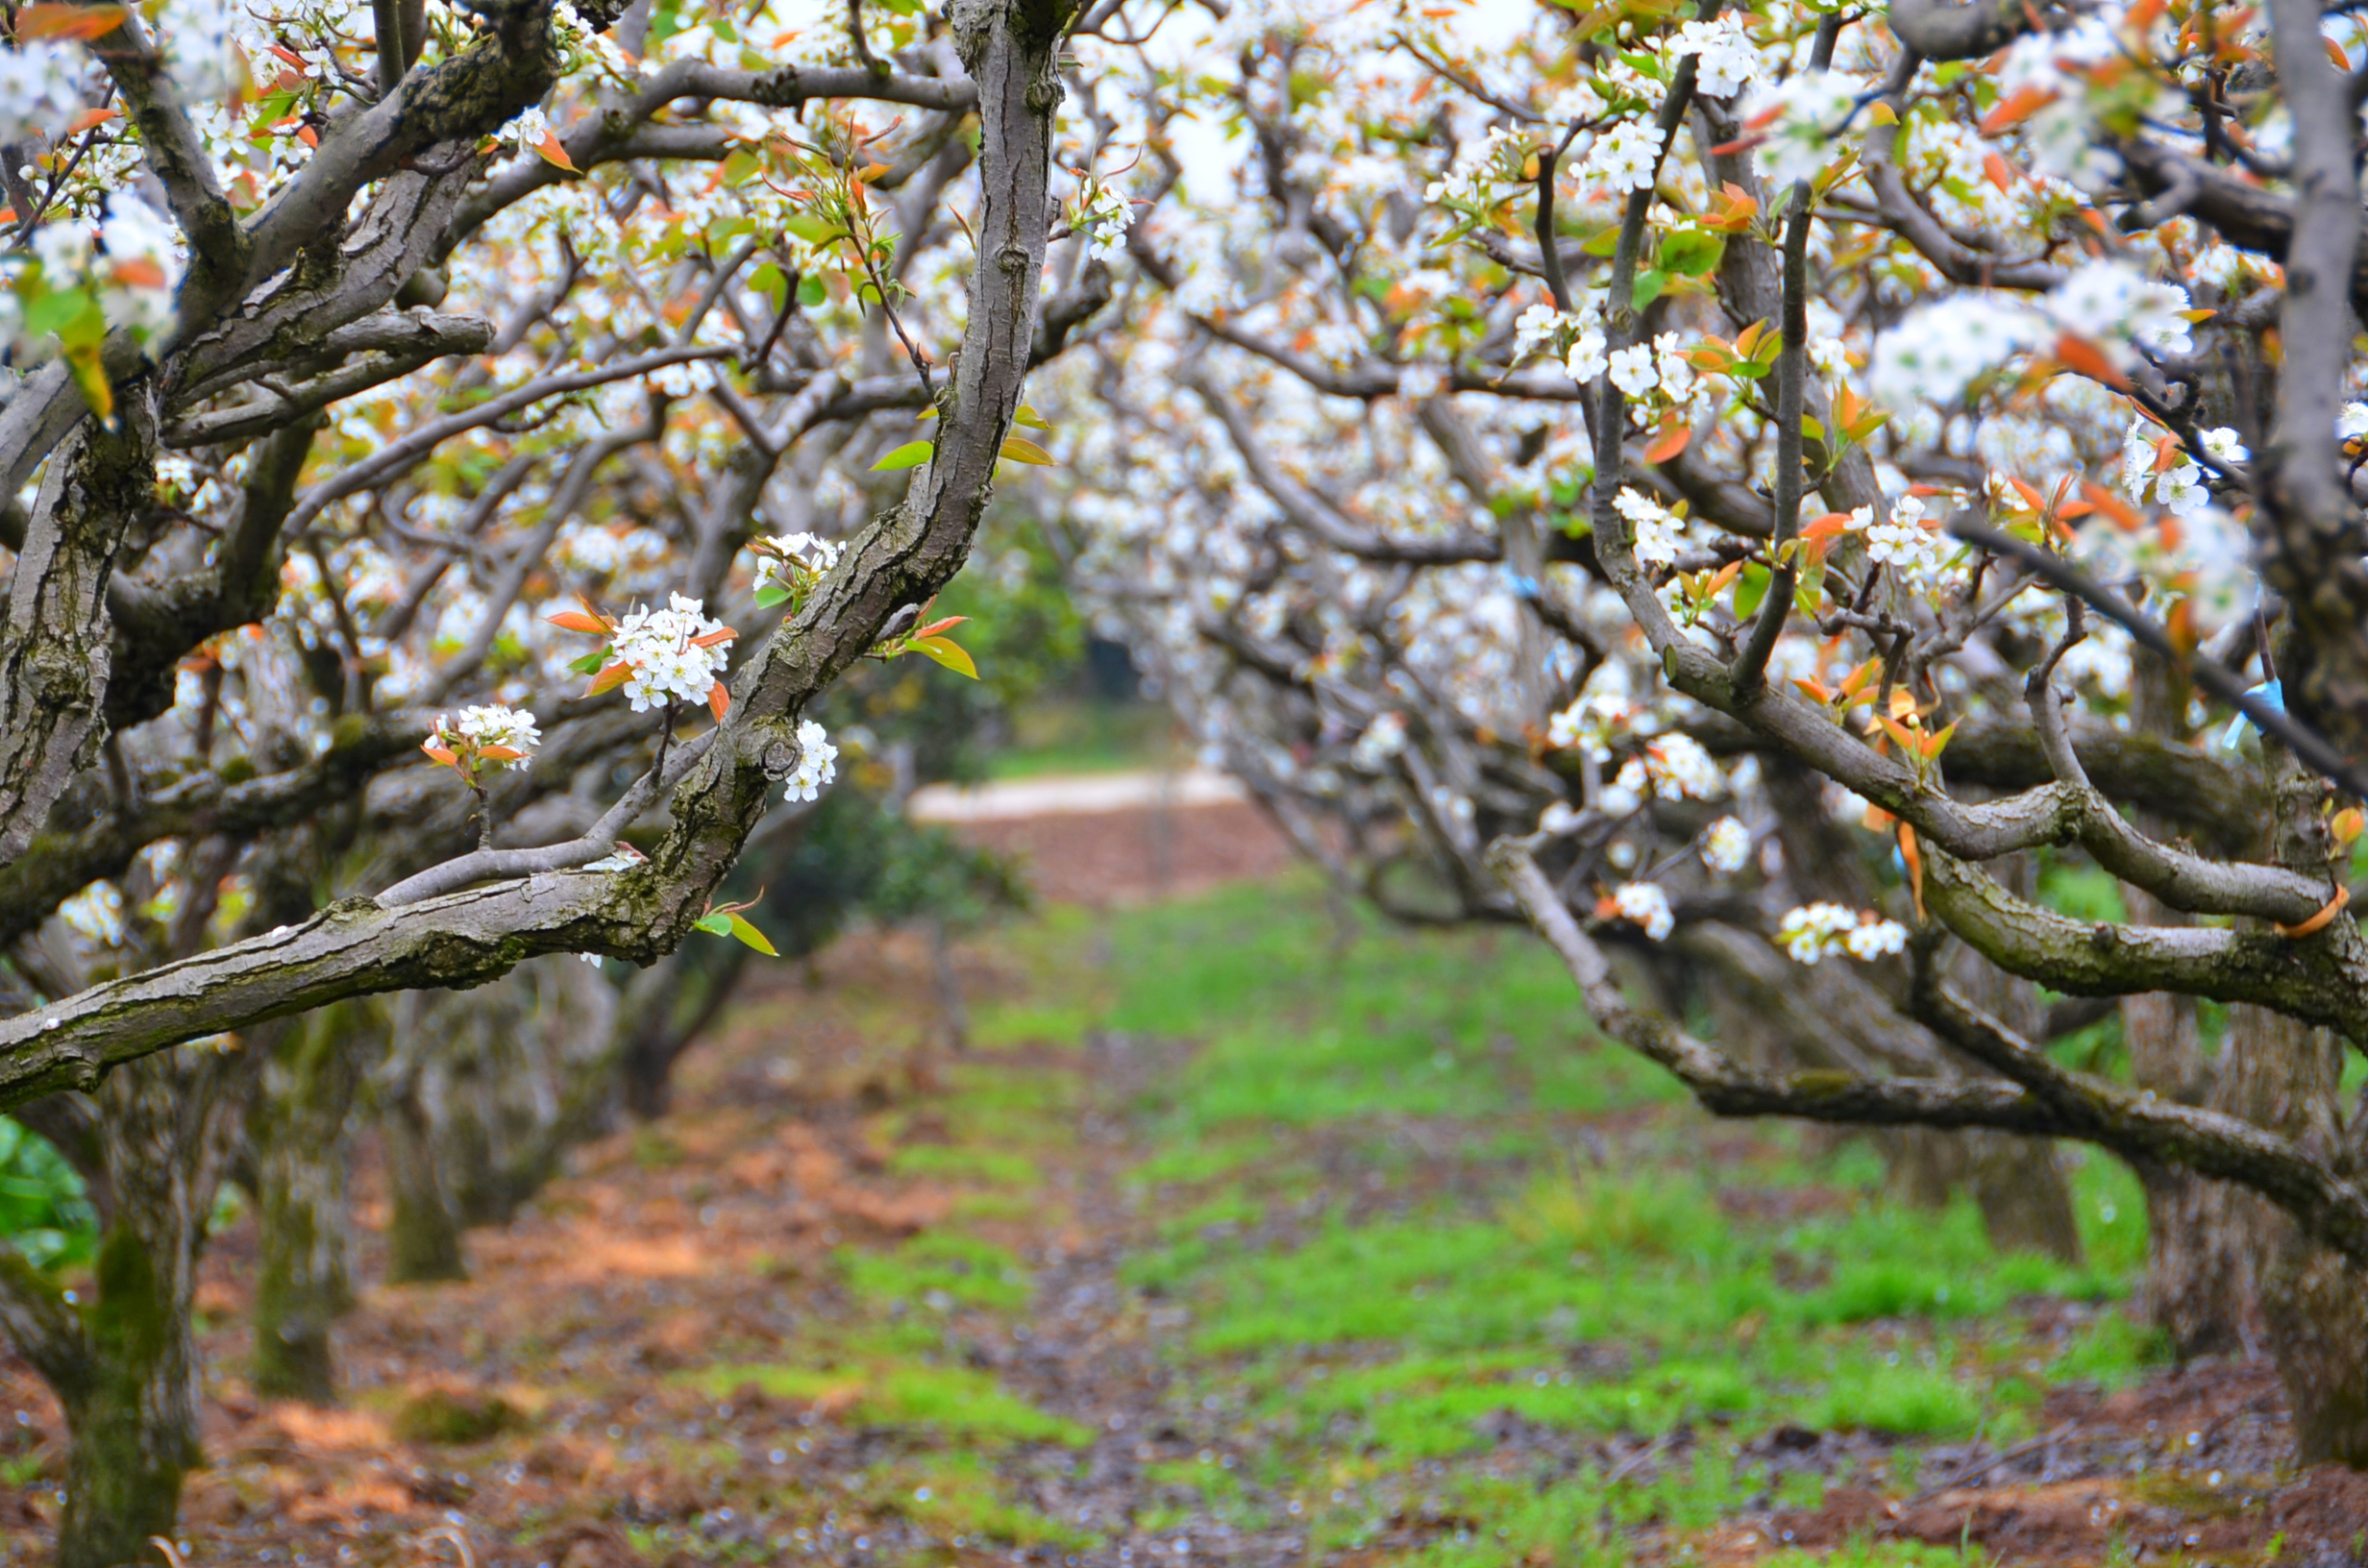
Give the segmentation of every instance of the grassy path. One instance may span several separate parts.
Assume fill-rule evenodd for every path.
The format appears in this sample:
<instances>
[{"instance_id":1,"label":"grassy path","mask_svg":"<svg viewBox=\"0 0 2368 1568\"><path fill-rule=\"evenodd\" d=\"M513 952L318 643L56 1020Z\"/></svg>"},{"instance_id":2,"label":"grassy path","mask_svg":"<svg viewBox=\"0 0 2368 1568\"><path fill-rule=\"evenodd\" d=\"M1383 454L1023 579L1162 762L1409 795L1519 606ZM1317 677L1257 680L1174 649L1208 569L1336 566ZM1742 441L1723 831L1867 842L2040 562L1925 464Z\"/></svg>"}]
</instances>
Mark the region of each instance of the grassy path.
<instances>
[{"instance_id":1,"label":"grassy path","mask_svg":"<svg viewBox=\"0 0 2368 1568\"><path fill-rule=\"evenodd\" d=\"M1521 933L1405 934L1333 921L1318 890L1295 879L1109 917L1063 908L977 944L969 959L976 1029L965 1054L936 1046L924 952L897 942L843 944L808 977L780 972L690 1065L676 1115L595 1147L515 1226L472 1236L471 1284L370 1293L344 1341L353 1398L335 1412L259 1405L239 1384L242 1233L226 1237L209 1275L211 1469L193 1487L187 1533L195 1564L461 1561L583 1568L824 1560L844 1564L1416 1562L1484 1568L1668 1562L2305 1561L2368 1519L2368 1492L2347 1478L2282 1479L2276 1384L2257 1367L2167 1374L2117 1309L2143 1250L2141 1197L2125 1171L2094 1159L2077 1173L2086 1265L1990 1256L1972 1212L1907 1213L1882 1205L1862 1149L1808 1155L1791 1129L1713 1123L1633 1058L1575 1041L1567 983ZM0 1368L0 1396L29 1412L6 1459L25 1482L1 1561L35 1560L55 1422L20 1368Z\"/></svg>"}]
</instances>

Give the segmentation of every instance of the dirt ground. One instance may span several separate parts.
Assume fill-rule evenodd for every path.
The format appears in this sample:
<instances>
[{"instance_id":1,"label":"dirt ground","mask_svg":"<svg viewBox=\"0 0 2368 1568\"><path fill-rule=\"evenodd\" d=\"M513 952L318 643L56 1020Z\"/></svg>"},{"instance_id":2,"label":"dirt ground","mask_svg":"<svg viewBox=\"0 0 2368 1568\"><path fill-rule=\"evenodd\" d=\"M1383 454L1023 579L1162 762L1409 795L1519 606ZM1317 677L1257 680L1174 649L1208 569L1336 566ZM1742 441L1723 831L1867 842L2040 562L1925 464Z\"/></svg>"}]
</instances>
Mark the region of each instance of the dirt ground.
<instances>
[{"instance_id":1,"label":"dirt ground","mask_svg":"<svg viewBox=\"0 0 2368 1568\"><path fill-rule=\"evenodd\" d=\"M1051 901L1102 905L1192 894L1222 882L1272 875L1292 864L1295 849L1261 809L1246 801L1154 812L1115 811L964 823L956 830L962 839L1019 858L1039 896Z\"/></svg>"},{"instance_id":2,"label":"dirt ground","mask_svg":"<svg viewBox=\"0 0 2368 1568\"><path fill-rule=\"evenodd\" d=\"M1148 1220L1114 1195L1138 1150L1127 1106L1169 1046L1098 1038L1086 1052L1004 1048L995 1070L1053 1084L1064 1125L1035 1154L1043 1168L1024 1207L996 1209L915 1154L943 1142L950 1085L974 1066L932 1041L928 952L917 940L876 934L839 944L804 974L772 970L722 1035L687 1062L673 1115L595 1143L510 1227L469 1235L469 1283L368 1289L339 1339L348 1401L330 1410L257 1400L242 1382L254 1231L242 1220L210 1248L201 1289L209 1467L190 1478L183 1531L190 1564L454 1563L466 1568L681 1568L718 1562L1148 1564L1154 1556L1246 1565L1308 1561L1295 1506L1251 1507L1257 1529L1182 1508L1164 1476L1251 1457L1245 1415L1178 1386L1168 1314L1120 1277ZM2290 1472L2278 1382L2258 1364L2171 1369L2112 1396L2058 1391L2031 1442L1929 1446L1914 1496L1835 1485L1817 1509L1749 1508L1707 1533L1639 1531L1632 1560L1746 1564L1804 1550L1858 1564L1871 1542L1919 1542L2013 1563L2207 1562L2327 1568L2368 1561L2368 1476ZM967 1365L1080 1435L996 1461L1041 1519L1092 1525L1094 1540L1021 1542L950 1517L908 1471L910 1441L862 1417L861 1386L720 1386L699 1370L871 1327L844 1284L847 1256L925 1234L957 1212L1031 1264L1034 1302L1016 1317L933 1301L937 1330ZM1272 870L1285 850L1250 807L1174 813L1162 850L1148 823L1123 815L973 828L988 842L1030 852L1048 896L1140 897ZM39 1474L0 1500L0 1564L42 1560L64 1439L57 1406L26 1365L0 1355L0 1454ZM1695 1434L1590 1440L1530 1428L1509 1411L1487 1433L1504 1457L1544 1458L1548 1471L1645 1476L1684 1460ZM1443 1551L1463 1527L1410 1501L1346 1563L1408 1560ZM1832 1474L1868 1439L1782 1427L1752 1443L1770 1469ZM382 1199L363 1160L358 1278L376 1281ZM1008 992L1019 980L970 950L964 979L975 995ZM1282 1483L1243 1464L1237 1488L1249 1505L1280 1504ZM433 1418L456 1410L478 1428L456 1442Z\"/></svg>"}]
</instances>

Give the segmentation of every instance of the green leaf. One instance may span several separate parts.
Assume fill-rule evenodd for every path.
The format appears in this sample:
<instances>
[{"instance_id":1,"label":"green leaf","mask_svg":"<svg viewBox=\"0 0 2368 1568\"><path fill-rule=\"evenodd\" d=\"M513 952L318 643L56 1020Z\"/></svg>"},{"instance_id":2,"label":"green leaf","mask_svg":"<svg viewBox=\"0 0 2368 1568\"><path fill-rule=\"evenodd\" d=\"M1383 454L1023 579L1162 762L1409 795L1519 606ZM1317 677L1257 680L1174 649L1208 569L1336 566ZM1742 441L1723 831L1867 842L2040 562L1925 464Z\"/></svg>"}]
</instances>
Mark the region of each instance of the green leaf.
<instances>
[{"instance_id":1,"label":"green leaf","mask_svg":"<svg viewBox=\"0 0 2368 1568\"><path fill-rule=\"evenodd\" d=\"M979 678L974 663L968 651L945 636L931 636L915 639L910 645L913 649L920 651L940 665L974 680Z\"/></svg>"},{"instance_id":2,"label":"green leaf","mask_svg":"<svg viewBox=\"0 0 2368 1568\"><path fill-rule=\"evenodd\" d=\"M573 672L588 675L597 674L608 661L608 648L604 647L571 663L566 667Z\"/></svg>"},{"instance_id":3,"label":"green leaf","mask_svg":"<svg viewBox=\"0 0 2368 1568\"><path fill-rule=\"evenodd\" d=\"M778 309L785 306L788 289L788 278L776 263L767 261L752 269L749 277L749 284L752 289L762 294Z\"/></svg>"},{"instance_id":4,"label":"green leaf","mask_svg":"<svg viewBox=\"0 0 2368 1568\"><path fill-rule=\"evenodd\" d=\"M1015 423L1024 427L1049 431L1055 429L1028 404L1024 404L1019 406L1015 415Z\"/></svg>"},{"instance_id":5,"label":"green leaf","mask_svg":"<svg viewBox=\"0 0 2368 1568\"><path fill-rule=\"evenodd\" d=\"M928 461L933 454L933 443L926 440L917 440L899 447L873 465L873 472L890 472L915 468Z\"/></svg>"},{"instance_id":6,"label":"green leaf","mask_svg":"<svg viewBox=\"0 0 2368 1568\"><path fill-rule=\"evenodd\" d=\"M1020 463L1040 466L1055 466L1055 459L1040 446L1020 436L1012 435L1005 438L1000 449L1000 457Z\"/></svg>"},{"instance_id":7,"label":"green leaf","mask_svg":"<svg viewBox=\"0 0 2368 1568\"><path fill-rule=\"evenodd\" d=\"M1632 308L1641 311L1662 294L1669 282L1669 274L1655 268L1636 278L1632 291Z\"/></svg>"},{"instance_id":8,"label":"green leaf","mask_svg":"<svg viewBox=\"0 0 2368 1568\"><path fill-rule=\"evenodd\" d=\"M1772 578L1772 573L1765 567L1754 562L1746 562L1735 589L1734 613L1739 622L1749 618L1758 607L1766 593Z\"/></svg>"},{"instance_id":9,"label":"green leaf","mask_svg":"<svg viewBox=\"0 0 2368 1568\"><path fill-rule=\"evenodd\" d=\"M1585 243L1582 248L1585 254L1598 257L1608 257L1614 255L1618 242L1618 226L1615 225L1607 228Z\"/></svg>"},{"instance_id":10,"label":"green leaf","mask_svg":"<svg viewBox=\"0 0 2368 1568\"><path fill-rule=\"evenodd\" d=\"M807 274L801 279L798 293L799 304L807 308L819 307L827 298L827 288L822 278L815 274Z\"/></svg>"},{"instance_id":11,"label":"green leaf","mask_svg":"<svg viewBox=\"0 0 2368 1568\"><path fill-rule=\"evenodd\" d=\"M784 229L815 247L819 248L846 235L845 230L808 214L792 214L782 222Z\"/></svg>"},{"instance_id":12,"label":"green leaf","mask_svg":"<svg viewBox=\"0 0 2368 1568\"><path fill-rule=\"evenodd\" d=\"M1657 265L1661 270L1689 277L1701 277L1715 268L1723 254L1724 242L1720 235L1697 229L1680 229L1668 234L1662 243Z\"/></svg>"},{"instance_id":13,"label":"green leaf","mask_svg":"<svg viewBox=\"0 0 2368 1568\"><path fill-rule=\"evenodd\" d=\"M759 929L736 913L727 917L728 933L748 946L768 956L778 957L777 949Z\"/></svg>"},{"instance_id":14,"label":"green leaf","mask_svg":"<svg viewBox=\"0 0 2368 1568\"><path fill-rule=\"evenodd\" d=\"M776 584L769 583L756 590L754 598L758 608L768 608L786 602L791 597L788 592Z\"/></svg>"},{"instance_id":15,"label":"green leaf","mask_svg":"<svg viewBox=\"0 0 2368 1568\"><path fill-rule=\"evenodd\" d=\"M703 916L693 923L695 929L711 934L722 936L732 935L731 916L720 913L714 913Z\"/></svg>"},{"instance_id":16,"label":"green leaf","mask_svg":"<svg viewBox=\"0 0 2368 1568\"><path fill-rule=\"evenodd\" d=\"M95 303L86 291L76 288L49 288L27 304L23 319L24 333L33 338L50 332L62 332Z\"/></svg>"},{"instance_id":17,"label":"green leaf","mask_svg":"<svg viewBox=\"0 0 2368 1568\"><path fill-rule=\"evenodd\" d=\"M1826 430L1820 422L1813 416L1803 413L1801 421L1803 436L1807 439L1822 441L1826 439Z\"/></svg>"}]
</instances>

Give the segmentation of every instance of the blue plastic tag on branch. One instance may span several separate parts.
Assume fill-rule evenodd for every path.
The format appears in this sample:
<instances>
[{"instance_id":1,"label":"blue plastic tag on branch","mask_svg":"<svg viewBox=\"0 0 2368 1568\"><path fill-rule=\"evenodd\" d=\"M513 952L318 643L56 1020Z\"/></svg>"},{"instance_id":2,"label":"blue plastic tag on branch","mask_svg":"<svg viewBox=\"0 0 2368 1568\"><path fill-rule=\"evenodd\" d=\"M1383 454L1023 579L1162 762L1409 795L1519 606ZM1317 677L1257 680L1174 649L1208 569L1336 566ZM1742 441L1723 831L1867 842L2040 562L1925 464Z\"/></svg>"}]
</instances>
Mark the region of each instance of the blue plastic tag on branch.
<instances>
[{"instance_id":1,"label":"blue plastic tag on branch","mask_svg":"<svg viewBox=\"0 0 2368 1568\"><path fill-rule=\"evenodd\" d=\"M2246 695L2258 698L2269 706L2281 713L2284 712L2281 681L2274 679L2249 689ZM2246 731L2255 727L2250 718L2240 712L2224 732L2221 743L2224 747L2233 750L2238 747Z\"/></svg>"}]
</instances>

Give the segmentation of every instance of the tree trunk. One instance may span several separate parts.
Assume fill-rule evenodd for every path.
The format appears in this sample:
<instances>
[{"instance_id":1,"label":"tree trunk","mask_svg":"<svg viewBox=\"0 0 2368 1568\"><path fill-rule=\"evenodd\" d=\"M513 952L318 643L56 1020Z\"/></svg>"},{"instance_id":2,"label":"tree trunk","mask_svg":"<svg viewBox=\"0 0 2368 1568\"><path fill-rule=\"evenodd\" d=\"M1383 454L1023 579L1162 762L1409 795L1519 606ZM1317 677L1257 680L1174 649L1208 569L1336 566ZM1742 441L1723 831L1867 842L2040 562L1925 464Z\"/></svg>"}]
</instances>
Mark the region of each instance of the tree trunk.
<instances>
[{"instance_id":1,"label":"tree trunk","mask_svg":"<svg viewBox=\"0 0 2368 1568\"><path fill-rule=\"evenodd\" d=\"M386 1278L391 1286L464 1280L468 1277L458 1226L439 1177L428 1115L412 1094L391 1098L381 1120L385 1176L390 1194Z\"/></svg>"},{"instance_id":2,"label":"tree trunk","mask_svg":"<svg viewBox=\"0 0 2368 1568\"><path fill-rule=\"evenodd\" d=\"M86 1385L64 1404L70 1435L65 1504L58 1535L58 1568L115 1568L151 1555L150 1536L174 1534L184 1475L203 1459L198 1438L186 1282L159 1267L145 1239L122 1224L109 1232L98 1257L95 1286L99 1298L88 1317L90 1374Z\"/></svg>"},{"instance_id":3,"label":"tree trunk","mask_svg":"<svg viewBox=\"0 0 2368 1568\"><path fill-rule=\"evenodd\" d=\"M2241 1189L2178 1168L2155 1167L2138 1171L2146 1197L2149 1230L2148 1268L2135 1304L2142 1319L2163 1333L2181 1360L2204 1356L2257 1353L2262 1335L2257 1278L2273 1207ZM2203 1055L2193 999L2161 992L2128 996L2120 1006L2134 1085L2180 1103L2196 1104L2252 1119L2241 1073L2215 1070ZM2135 890L2124 890L2133 919L2147 923L2180 923L2179 915ZM2220 1061L2226 1066L2240 1053L2233 1025Z\"/></svg>"},{"instance_id":4,"label":"tree trunk","mask_svg":"<svg viewBox=\"0 0 2368 1568\"><path fill-rule=\"evenodd\" d=\"M728 1003L747 964L749 950L737 943L687 944L634 978L618 1004L616 1031L620 1039L621 1091L625 1107L633 1115L646 1121L663 1115L670 1105L672 1069L682 1054L703 1035Z\"/></svg>"},{"instance_id":5,"label":"tree trunk","mask_svg":"<svg viewBox=\"0 0 2368 1568\"><path fill-rule=\"evenodd\" d=\"M201 1461L191 1307L196 1267L216 1193L233 1153L258 1070L254 1061L278 1025L256 1031L255 1051L190 1045L114 1069L97 1094L93 1126L109 1198L88 1303L53 1315L48 1344L27 1350L60 1395L69 1429L66 1501L57 1536L59 1568L112 1568L150 1556L149 1536L173 1534L184 1474ZM20 1272L14 1288L30 1287Z\"/></svg>"},{"instance_id":6,"label":"tree trunk","mask_svg":"<svg viewBox=\"0 0 2368 1568\"><path fill-rule=\"evenodd\" d=\"M2239 1233L2257 1238L2249 1262L2257 1272L2259 1308L2266 1339L2289 1398L2300 1462L2306 1466L2330 1460L2368 1469L2368 1272L2305 1238L2285 1214L2250 1193L2230 1191L2223 1195ZM2221 1067L2236 1114L2305 1144L2333 1152L2342 1141L2338 1093L2343 1048L2330 1033L2257 1008L2232 1006Z\"/></svg>"},{"instance_id":7,"label":"tree trunk","mask_svg":"<svg viewBox=\"0 0 2368 1568\"><path fill-rule=\"evenodd\" d=\"M256 1192L260 1253L255 1304L253 1379L259 1394L330 1404L336 1397L331 1327L353 1307L347 1258L348 1222L346 1170L350 1151L349 1114L368 1060L383 1048L383 1013L374 1001L335 1004L308 1016L287 1032L266 1073L248 1129L256 1162Z\"/></svg>"}]
</instances>

